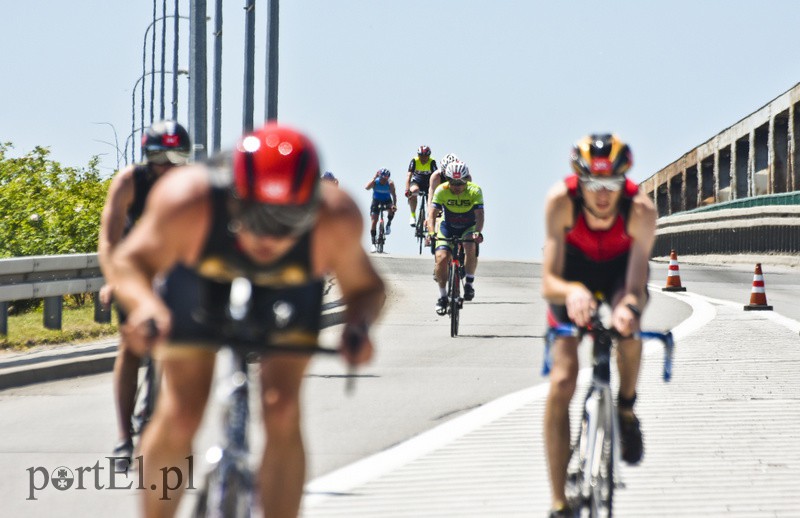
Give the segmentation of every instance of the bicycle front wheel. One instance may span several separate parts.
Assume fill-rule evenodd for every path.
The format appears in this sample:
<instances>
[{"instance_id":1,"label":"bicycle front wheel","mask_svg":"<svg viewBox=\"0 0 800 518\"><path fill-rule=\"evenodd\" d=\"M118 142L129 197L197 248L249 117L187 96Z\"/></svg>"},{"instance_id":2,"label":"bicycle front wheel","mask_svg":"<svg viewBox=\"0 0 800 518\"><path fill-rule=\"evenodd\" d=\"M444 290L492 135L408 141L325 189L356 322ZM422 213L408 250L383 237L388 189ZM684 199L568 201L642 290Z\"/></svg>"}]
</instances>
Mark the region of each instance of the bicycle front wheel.
<instances>
[{"instance_id":1,"label":"bicycle front wheel","mask_svg":"<svg viewBox=\"0 0 800 518\"><path fill-rule=\"evenodd\" d=\"M252 514L252 499L253 483L251 474L243 469L234 465L218 465L208 475L205 485L199 493L192 518L250 518Z\"/></svg>"},{"instance_id":2,"label":"bicycle front wheel","mask_svg":"<svg viewBox=\"0 0 800 518\"><path fill-rule=\"evenodd\" d=\"M611 413L601 412L601 417L595 439L595 449L597 460L592 475L593 482L590 508L592 517L605 518L612 518L612 511L614 487L613 472L614 467L613 458L614 443L612 417ZM603 408L605 402L601 402L599 406ZM614 410L612 405L610 411Z\"/></svg>"},{"instance_id":3,"label":"bicycle front wheel","mask_svg":"<svg viewBox=\"0 0 800 518\"><path fill-rule=\"evenodd\" d=\"M449 292L450 294L449 309L451 321L451 337L455 337L458 335L460 311L460 305L459 301L460 297L460 280L458 272L458 268L451 268L450 288Z\"/></svg>"}]
</instances>

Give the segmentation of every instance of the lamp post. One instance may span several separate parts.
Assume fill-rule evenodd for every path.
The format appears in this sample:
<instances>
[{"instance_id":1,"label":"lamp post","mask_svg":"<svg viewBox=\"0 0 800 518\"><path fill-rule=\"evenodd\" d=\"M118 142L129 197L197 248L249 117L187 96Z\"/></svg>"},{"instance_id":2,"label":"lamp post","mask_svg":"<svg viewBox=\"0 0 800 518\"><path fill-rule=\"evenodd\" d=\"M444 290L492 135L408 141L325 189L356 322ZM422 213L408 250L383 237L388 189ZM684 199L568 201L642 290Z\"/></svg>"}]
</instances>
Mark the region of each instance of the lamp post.
<instances>
[{"instance_id":1,"label":"lamp post","mask_svg":"<svg viewBox=\"0 0 800 518\"><path fill-rule=\"evenodd\" d=\"M136 90L140 82L141 82L147 77L159 73L173 74L173 71L167 71L157 70L155 71L145 72L138 78L132 90L131 107L132 105L131 128L131 132L127 138L126 138L123 156L127 156L128 144L129 140L134 136L137 131L140 132L145 128L144 123L143 112L142 115L141 126L136 129L135 122L135 100ZM135 146L131 146L131 162L135 162ZM177 75L189 75L188 70L178 70Z\"/></svg>"},{"instance_id":2,"label":"lamp post","mask_svg":"<svg viewBox=\"0 0 800 518\"><path fill-rule=\"evenodd\" d=\"M172 74L175 74L175 67L177 67L177 52L178 38L177 31L179 19L189 20L189 17L176 15L155 16L153 20L146 28L143 39L142 52L142 76L146 75L147 40L150 29L154 28L157 23L168 18L175 18L175 27L176 33L174 36L175 44L175 50L173 55L174 65ZM141 84L141 116L142 124L144 124L145 110L145 83ZM178 93L177 86L177 81L173 81L173 119L177 112L177 97ZM154 94L154 79L151 88L151 123L153 122L154 116L153 106ZM153 37L153 56L151 61L153 61L151 68L155 68L154 64L155 40L155 34ZM161 100L163 114L164 96L163 79L162 81ZM165 72L162 58L162 77Z\"/></svg>"},{"instance_id":3,"label":"lamp post","mask_svg":"<svg viewBox=\"0 0 800 518\"><path fill-rule=\"evenodd\" d=\"M124 154L119 147L118 135L117 131L115 127L112 123L108 122L93 122L93 124L100 125L105 125L110 126L113 132L114 136L114 142L113 144L109 142L101 140L95 139L95 141L100 142L106 144L115 148L116 156L116 170L120 169L121 158L124 158Z\"/></svg>"}]
</instances>

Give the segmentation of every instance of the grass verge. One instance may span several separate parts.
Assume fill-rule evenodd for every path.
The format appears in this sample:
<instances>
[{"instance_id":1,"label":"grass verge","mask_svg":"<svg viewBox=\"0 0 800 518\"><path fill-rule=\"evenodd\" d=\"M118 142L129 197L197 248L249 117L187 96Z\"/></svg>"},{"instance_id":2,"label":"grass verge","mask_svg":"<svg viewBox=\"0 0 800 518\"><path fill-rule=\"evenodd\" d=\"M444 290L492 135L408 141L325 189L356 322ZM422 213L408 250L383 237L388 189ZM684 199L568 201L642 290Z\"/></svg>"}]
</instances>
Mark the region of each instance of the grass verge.
<instances>
[{"instance_id":1,"label":"grass verge","mask_svg":"<svg viewBox=\"0 0 800 518\"><path fill-rule=\"evenodd\" d=\"M87 304L81 307L69 307L65 304L62 315L62 330L56 330L46 329L43 324L43 312L40 308L20 315L10 316L8 320L8 336L0 336L0 349L25 350L36 345L70 343L78 343L84 341L89 341L102 337L117 334L116 315L112 318L112 324L101 324L94 322L94 309L93 304Z\"/></svg>"}]
</instances>

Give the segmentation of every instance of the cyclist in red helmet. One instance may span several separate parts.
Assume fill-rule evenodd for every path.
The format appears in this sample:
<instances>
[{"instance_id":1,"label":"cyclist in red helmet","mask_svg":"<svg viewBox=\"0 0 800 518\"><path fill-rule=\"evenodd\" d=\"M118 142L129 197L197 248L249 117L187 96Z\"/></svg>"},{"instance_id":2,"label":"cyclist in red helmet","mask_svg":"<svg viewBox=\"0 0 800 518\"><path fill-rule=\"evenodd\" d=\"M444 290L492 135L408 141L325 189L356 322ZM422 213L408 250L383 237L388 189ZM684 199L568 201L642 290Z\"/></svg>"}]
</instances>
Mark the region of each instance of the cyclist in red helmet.
<instances>
[{"instance_id":1,"label":"cyclist in red helmet","mask_svg":"<svg viewBox=\"0 0 800 518\"><path fill-rule=\"evenodd\" d=\"M156 181L172 168L186 164L191 152L191 141L187 130L175 121L166 120L155 123L144 131L142 142L142 148L145 158L144 162L128 166L117 173L111 182L102 214L98 245L99 262L106 278L110 278L110 260L113 250L131 230L143 212L147 196ZM140 357L128 347L123 338L119 345L113 371L113 381L117 414L118 439L112 455L120 459L117 465L121 471L127 469L132 459L133 449L131 421L134 410L138 371L140 366ZM111 305L113 286L109 283L100 289L101 302L107 306ZM125 324L126 313L117 306L119 325Z\"/></svg>"},{"instance_id":2,"label":"cyclist in red helmet","mask_svg":"<svg viewBox=\"0 0 800 518\"><path fill-rule=\"evenodd\" d=\"M417 193L421 190L426 193L429 189L430 176L437 171L437 165L435 160L431 156L431 148L422 144L417 151L417 156L410 161L407 174L405 195L408 199L411 214L410 219L410 226L414 227L416 223Z\"/></svg>"},{"instance_id":3,"label":"cyclist in red helmet","mask_svg":"<svg viewBox=\"0 0 800 518\"><path fill-rule=\"evenodd\" d=\"M548 322L550 326L571 321L581 328L587 325L597 304L595 294L599 292L612 308L612 325L625 337L639 330L639 320L647 300L648 261L655 238L656 211L651 200L625 175L632 165L632 154L627 144L611 133L585 136L572 148L571 161L574 174L551 188L546 201L546 233L542 269L542 294L549 303ZM553 366L550 376L550 391L546 402L544 432L551 484L552 510L550 516L554 518L573 516L566 506L565 487L570 450L569 405L576 386L578 369L577 338L557 338L553 347ZM643 456L643 443L638 419L633 412L641 354L641 340L629 338L620 340L617 350L620 383L618 399L622 459L631 464L637 464Z\"/></svg>"},{"instance_id":4,"label":"cyclist in red helmet","mask_svg":"<svg viewBox=\"0 0 800 518\"><path fill-rule=\"evenodd\" d=\"M302 345L316 344L320 327L324 275L335 273L347 308L343 337L357 337L358 348L342 347L343 354L351 365L369 361L373 349L368 332L384 301L384 286L361 245L363 219L355 203L344 191L320 179L319 161L313 143L301 133L272 123L244 136L232 153L166 176L155 188L139 224L113 255L114 278L130 317L121 330L132 346L143 352L154 347L167 380L142 443L145 484L159 483L163 466L184 466L208 398L216 348L224 343L225 307L233 278L246 277L253 286L250 318L259 341L250 348L257 353L261 344ZM297 516L306 474L300 424L300 388L310 358L279 354L261 362L261 398L267 441L259 489L265 516ZM143 496L146 516L171 516L177 508L178 497L164 502L157 491L144 491ZM153 277L175 268L183 275L170 276L160 295L152 289ZM158 330L153 337L152 321Z\"/></svg>"}]
</instances>

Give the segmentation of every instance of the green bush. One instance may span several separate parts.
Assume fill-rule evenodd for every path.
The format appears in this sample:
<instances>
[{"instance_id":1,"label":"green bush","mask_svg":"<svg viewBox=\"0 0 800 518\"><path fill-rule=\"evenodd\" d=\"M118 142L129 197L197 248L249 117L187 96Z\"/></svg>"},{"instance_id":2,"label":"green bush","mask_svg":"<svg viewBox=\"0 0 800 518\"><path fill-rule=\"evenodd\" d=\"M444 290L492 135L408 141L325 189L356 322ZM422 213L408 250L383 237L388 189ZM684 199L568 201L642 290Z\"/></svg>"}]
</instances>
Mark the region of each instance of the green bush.
<instances>
[{"instance_id":1,"label":"green bush","mask_svg":"<svg viewBox=\"0 0 800 518\"><path fill-rule=\"evenodd\" d=\"M40 146L20 158L10 158L7 152L13 148L12 143L0 143L0 258L5 258L36 255L55 255L77 253L91 253L96 251L101 213L110 180L101 178L98 168L98 157L93 157L86 168L65 167L49 158L50 150ZM41 301L13 301L12 306L18 311L36 307ZM87 297L78 297L83 301Z\"/></svg>"}]
</instances>

